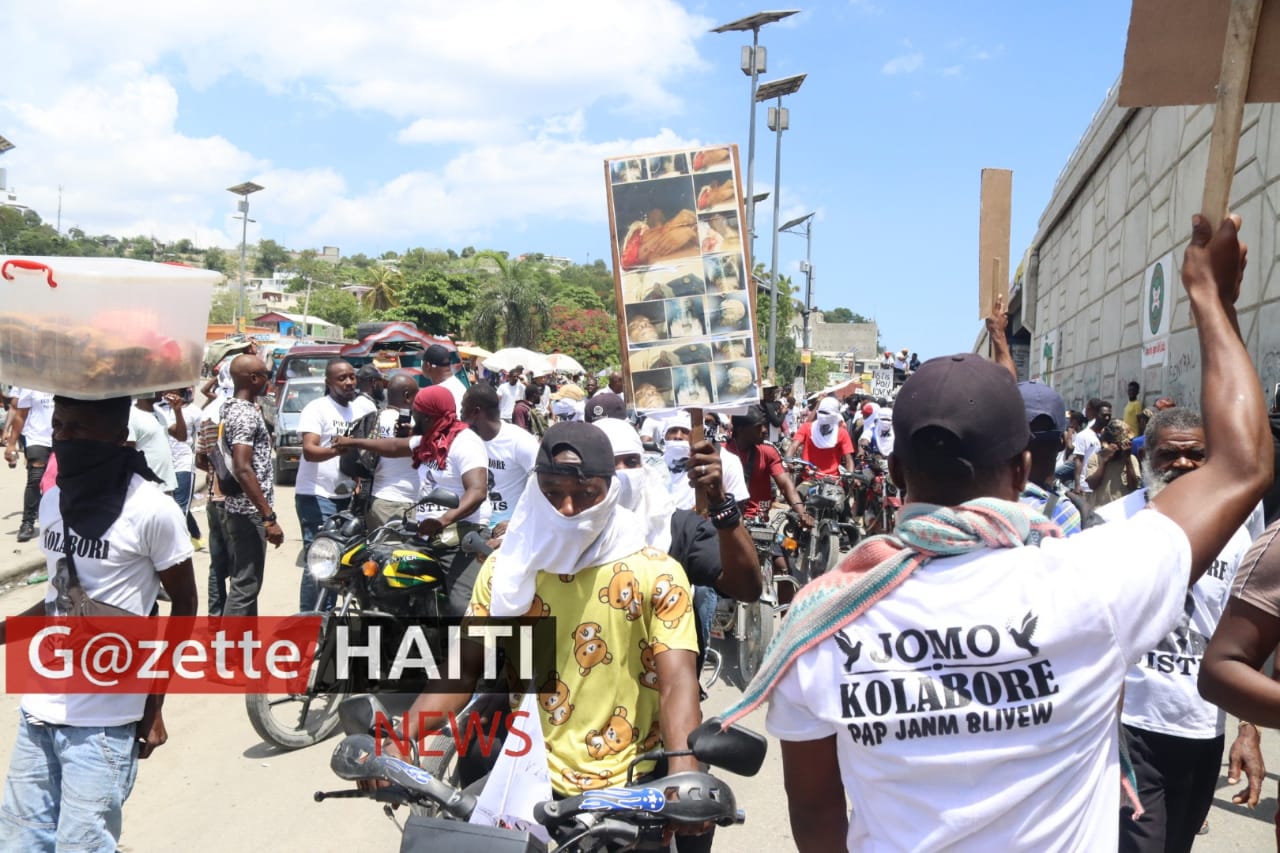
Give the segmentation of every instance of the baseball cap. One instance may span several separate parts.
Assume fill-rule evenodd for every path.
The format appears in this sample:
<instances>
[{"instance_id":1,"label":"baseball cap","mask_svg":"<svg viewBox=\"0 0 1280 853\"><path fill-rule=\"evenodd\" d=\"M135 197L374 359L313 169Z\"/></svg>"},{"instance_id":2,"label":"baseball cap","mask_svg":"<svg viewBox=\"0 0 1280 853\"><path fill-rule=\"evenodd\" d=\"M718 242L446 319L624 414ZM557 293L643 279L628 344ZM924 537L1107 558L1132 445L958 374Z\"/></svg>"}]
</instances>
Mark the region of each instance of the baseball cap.
<instances>
[{"instance_id":1,"label":"baseball cap","mask_svg":"<svg viewBox=\"0 0 1280 853\"><path fill-rule=\"evenodd\" d=\"M763 424L767 422L767 417L763 407L757 404L748 406L743 413L735 414L730 418L734 427L747 426L754 426Z\"/></svg>"},{"instance_id":2,"label":"baseball cap","mask_svg":"<svg viewBox=\"0 0 1280 853\"><path fill-rule=\"evenodd\" d=\"M1012 376L1006 368L972 353L940 357L928 360L905 381L895 401L893 418L896 436L894 453L910 464L916 451L915 440L922 431L933 428L949 433L952 439L946 448L947 454L975 466L999 464L1026 449L1031 437L1022 396Z\"/></svg>"},{"instance_id":3,"label":"baseball cap","mask_svg":"<svg viewBox=\"0 0 1280 853\"><path fill-rule=\"evenodd\" d=\"M610 440L604 431L592 424L581 422L562 422L550 426L543 436L534 468L537 473L565 474L581 478L600 477L611 479L614 473L615 463L614 454ZM581 458L581 463L568 465L554 462L554 455L569 449Z\"/></svg>"},{"instance_id":4,"label":"baseball cap","mask_svg":"<svg viewBox=\"0 0 1280 853\"><path fill-rule=\"evenodd\" d=\"M1055 431L1065 431L1067 426L1065 401L1058 393L1048 386L1036 380L1017 383L1023 401L1028 425L1039 416L1048 416L1052 418Z\"/></svg>"},{"instance_id":5,"label":"baseball cap","mask_svg":"<svg viewBox=\"0 0 1280 853\"><path fill-rule=\"evenodd\" d=\"M593 396L588 400L585 411L585 418L587 422L610 418L624 420L627 416L624 402L620 396L611 392L603 392Z\"/></svg>"},{"instance_id":6,"label":"baseball cap","mask_svg":"<svg viewBox=\"0 0 1280 853\"><path fill-rule=\"evenodd\" d=\"M438 344L433 344L424 351L423 360L424 364L437 367L449 366L451 363L451 355L448 349L442 345Z\"/></svg>"},{"instance_id":7,"label":"baseball cap","mask_svg":"<svg viewBox=\"0 0 1280 853\"><path fill-rule=\"evenodd\" d=\"M366 364L360 368L356 373L357 382L380 379L382 375L378 368L371 364Z\"/></svg>"}]
</instances>

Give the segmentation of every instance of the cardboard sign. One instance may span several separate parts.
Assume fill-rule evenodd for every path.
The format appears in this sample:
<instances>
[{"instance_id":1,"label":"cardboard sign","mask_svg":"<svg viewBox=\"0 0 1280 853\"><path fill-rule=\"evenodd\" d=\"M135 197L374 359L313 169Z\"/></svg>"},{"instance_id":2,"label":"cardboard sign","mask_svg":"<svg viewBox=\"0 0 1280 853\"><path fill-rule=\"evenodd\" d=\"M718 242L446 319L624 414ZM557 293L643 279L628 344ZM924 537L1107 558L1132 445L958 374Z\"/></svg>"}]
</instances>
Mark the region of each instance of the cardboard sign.
<instances>
[{"instance_id":1,"label":"cardboard sign","mask_svg":"<svg viewBox=\"0 0 1280 853\"><path fill-rule=\"evenodd\" d=\"M1216 102L1231 3L1226 0L1133 0L1132 10L1118 100L1122 107L1211 104ZM1280 101L1280 2L1263 3L1258 23L1245 101L1251 103Z\"/></svg>"},{"instance_id":2,"label":"cardboard sign","mask_svg":"<svg viewBox=\"0 0 1280 853\"><path fill-rule=\"evenodd\" d=\"M982 169L981 176L979 243L979 319L984 320L990 315L996 293L1008 288L1011 223L1011 198L1012 172L1004 169Z\"/></svg>"},{"instance_id":3,"label":"cardboard sign","mask_svg":"<svg viewBox=\"0 0 1280 853\"><path fill-rule=\"evenodd\" d=\"M759 402L760 394L754 295L736 146L724 145L605 160L605 164L623 369L631 400L638 412L697 407L720 408Z\"/></svg>"},{"instance_id":4,"label":"cardboard sign","mask_svg":"<svg viewBox=\"0 0 1280 853\"><path fill-rule=\"evenodd\" d=\"M1168 355L1168 341L1177 290L1178 273L1173 252L1169 253L1147 268L1145 273L1141 304L1139 310L1139 320L1143 335L1143 343L1141 363L1143 367L1166 364Z\"/></svg>"},{"instance_id":5,"label":"cardboard sign","mask_svg":"<svg viewBox=\"0 0 1280 853\"><path fill-rule=\"evenodd\" d=\"M877 369L872 372L871 396L878 399L891 397L893 388L894 372L892 369Z\"/></svg>"}]
</instances>

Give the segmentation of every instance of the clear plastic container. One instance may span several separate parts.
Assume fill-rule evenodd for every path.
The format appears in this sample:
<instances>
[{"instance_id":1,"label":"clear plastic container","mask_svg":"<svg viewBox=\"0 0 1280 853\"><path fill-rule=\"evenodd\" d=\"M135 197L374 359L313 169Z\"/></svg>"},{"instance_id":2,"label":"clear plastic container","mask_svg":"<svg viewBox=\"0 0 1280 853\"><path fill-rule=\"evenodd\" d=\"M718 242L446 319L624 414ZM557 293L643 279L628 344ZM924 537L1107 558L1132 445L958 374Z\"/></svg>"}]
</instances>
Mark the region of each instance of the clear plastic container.
<instances>
[{"instance_id":1,"label":"clear plastic container","mask_svg":"<svg viewBox=\"0 0 1280 853\"><path fill-rule=\"evenodd\" d=\"M0 256L0 382L82 399L97 400L193 386L199 379L213 286L223 278L220 273L178 265L114 258Z\"/></svg>"}]
</instances>

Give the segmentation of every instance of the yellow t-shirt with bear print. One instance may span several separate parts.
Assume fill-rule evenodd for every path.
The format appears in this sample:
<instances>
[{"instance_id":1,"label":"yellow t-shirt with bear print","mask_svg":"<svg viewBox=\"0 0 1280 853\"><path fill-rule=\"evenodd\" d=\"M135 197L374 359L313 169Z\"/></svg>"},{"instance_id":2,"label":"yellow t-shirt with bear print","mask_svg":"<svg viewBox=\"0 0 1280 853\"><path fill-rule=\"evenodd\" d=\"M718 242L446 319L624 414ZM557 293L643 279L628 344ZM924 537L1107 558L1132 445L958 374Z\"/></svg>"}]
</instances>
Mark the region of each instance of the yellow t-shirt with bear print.
<instances>
[{"instance_id":1,"label":"yellow t-shirt with bear print","mask_svg":"<svg viewBox=\"0 0 1280 853\"><path fill-rule=\"evenodd\" d=\"M528 615L555 617L557 668L539 688L540 714L553 788L564 795L625 784L627 766L636 756L660 743L656 657L667 650L698 651L691 588L681 565L661 551L647 547L628 558L581 570L574 575L538 574L535 586L536 596ZM491 600L493 557L489 557L477 577L468 614L487 617ZM637 775L652 770L652 761L637 766Z\"/></svg>"}]
</instances>

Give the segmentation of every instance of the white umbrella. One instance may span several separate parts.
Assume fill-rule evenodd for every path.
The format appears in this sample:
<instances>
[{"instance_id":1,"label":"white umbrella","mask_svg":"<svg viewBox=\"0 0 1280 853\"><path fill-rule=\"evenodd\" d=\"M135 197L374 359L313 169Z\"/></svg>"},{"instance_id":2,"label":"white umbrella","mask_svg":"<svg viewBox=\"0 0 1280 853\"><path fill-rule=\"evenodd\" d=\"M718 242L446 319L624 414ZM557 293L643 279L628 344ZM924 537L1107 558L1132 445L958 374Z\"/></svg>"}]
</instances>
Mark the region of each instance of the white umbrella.
<instances>
[{"instance_id":1,"label":"white umbrella","mask_svg":"<svg viewBox=\"0 0 1280 853\"><path fill-rule=\"evenodd\" d=\"M509 371L519 366L524 368L527 374L535 375L552 372L553 368L548 361L547 357L527 349L518 347L511 347L498 350L482 361L482 367L494 372Z\"/></svg>"},{"instance_id":2,"label":"white umbrella","mask_svg":"<svg viewBox=\"0 0 1280 853\"><path fill-rule=\"evenodd\" d=\"M554 353L546 357L554 371L561 373L576 374L586 372L582 365L569 355L561 353Z\"/></svg>"}]
</instances>

